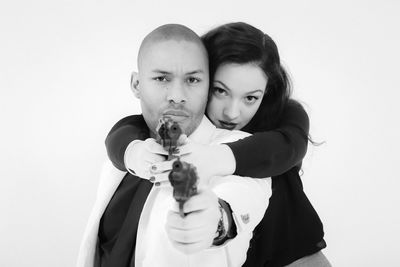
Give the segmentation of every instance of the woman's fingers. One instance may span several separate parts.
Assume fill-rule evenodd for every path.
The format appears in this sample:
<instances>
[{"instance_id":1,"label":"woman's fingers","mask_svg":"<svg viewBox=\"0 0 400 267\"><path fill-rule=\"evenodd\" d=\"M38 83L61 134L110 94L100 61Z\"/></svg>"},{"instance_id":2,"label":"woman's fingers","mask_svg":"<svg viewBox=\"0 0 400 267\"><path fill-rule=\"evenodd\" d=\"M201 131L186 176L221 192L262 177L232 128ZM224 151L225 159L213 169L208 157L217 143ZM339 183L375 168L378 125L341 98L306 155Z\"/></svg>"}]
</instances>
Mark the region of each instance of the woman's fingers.
<instances>
[{"instance_id":1,"label":"woman's fingers","mask_svg":"<svg viewBox=\"0 0 400 267\"><path fill-rule=\"evenodd\" d=\"M168 155L168 151L165 150L163 146L159 144L156 140L152 138L149 138L144 141L146 146L146 149L150 152L156 154L164 155Z\"/></svg>"},{"instance_id":2,"label":"woman's fingers","mask_svg":"<svg viewBox=\"0 0 400 267\"><path fill-rule=\"evenodd\" d=\"M150 172L153 174L160 174L164 172L166 172L172 170L172 165L175 160L171 160L169 161L157 162L151 165L150 168Z\"/></svg>"}]
</instances>

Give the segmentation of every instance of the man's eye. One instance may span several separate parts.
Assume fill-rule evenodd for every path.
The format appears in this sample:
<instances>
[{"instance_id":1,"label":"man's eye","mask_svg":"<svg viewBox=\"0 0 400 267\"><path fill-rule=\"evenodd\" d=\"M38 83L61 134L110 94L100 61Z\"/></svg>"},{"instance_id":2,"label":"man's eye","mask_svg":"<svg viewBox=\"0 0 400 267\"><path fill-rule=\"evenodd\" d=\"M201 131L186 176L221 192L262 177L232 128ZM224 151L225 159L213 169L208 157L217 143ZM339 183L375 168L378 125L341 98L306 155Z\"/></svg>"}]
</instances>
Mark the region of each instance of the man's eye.
<instances>
[{"instance_id":1,"label":"man's eye","mask_svg":"<svg viewBox=\"0 0 400 267\"><path fill-rule=\"evenodd\" d=\"M246 96L245 98L245 102L248 104L252 104L258 100L258 97L254 96Z\"/></svg>"},{"instance_id":2,"label":"man's eye","mask_svg":"<svg viewBox=\"0 0 400 267\"><path fill-rule=\"evenodd\" d=\"M187 80L188 83L190 84L194 84L200 82L200 79L199 79L195 77L189 77Z\"/></svg>"},{"instance_id":3,"label":"man's eye","mask_svg":"<svg viewBox=\"0 0 400 267\"><path fill-rule=\"evenodd\" d=\"M168 80L166 76L160 76L153 78L154 80L160 82L164 82L168 81Z\"/></svg>"}]
</instances>

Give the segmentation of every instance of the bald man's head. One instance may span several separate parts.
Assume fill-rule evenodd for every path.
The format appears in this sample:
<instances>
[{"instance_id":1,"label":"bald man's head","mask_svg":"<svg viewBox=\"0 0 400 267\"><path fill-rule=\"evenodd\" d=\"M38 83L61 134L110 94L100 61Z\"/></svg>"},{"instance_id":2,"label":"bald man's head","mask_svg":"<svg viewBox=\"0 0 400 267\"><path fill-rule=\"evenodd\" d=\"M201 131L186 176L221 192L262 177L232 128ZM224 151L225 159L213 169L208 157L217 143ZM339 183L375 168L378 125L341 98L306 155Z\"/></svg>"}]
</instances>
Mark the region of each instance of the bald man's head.
<instances>
[{"instance_id":1,"label":"bald man's head","mask_svg":"<svg viewBox=\"0 0 400 267\"><path fill-rule=\"evenodd\" d=\"M183 25L177 24L166 24L157 28L148 34L144 39L140 47L137 60L138 60L138 68L140 72L140 67L144 56L148 50L155 44L165 41L171 41L171 40L179 42L184 41L193 43L197 45L207 59L208 59L207 52L199 36L193 31L187 27Z\"/></svg>"},{"instance_id":2,"label":"bald man's head","mask_svg":"<svg viewBox=\"0 0 400 267\"><path fill-rule=\"evenodd\" d=\"M153 138L156 134L156 129L160 119L168 117L178 123L185 134L189 135L195 130L202 120L207 102L209 86L209 78L208 57L205 49L200 39L193 31L182 25L169 24L160 27L148 34L142 43L138 57L138 73L132 73L131 87L134 93L140 100L143 117L152 133Z\"/></svg>"}]
</instances>

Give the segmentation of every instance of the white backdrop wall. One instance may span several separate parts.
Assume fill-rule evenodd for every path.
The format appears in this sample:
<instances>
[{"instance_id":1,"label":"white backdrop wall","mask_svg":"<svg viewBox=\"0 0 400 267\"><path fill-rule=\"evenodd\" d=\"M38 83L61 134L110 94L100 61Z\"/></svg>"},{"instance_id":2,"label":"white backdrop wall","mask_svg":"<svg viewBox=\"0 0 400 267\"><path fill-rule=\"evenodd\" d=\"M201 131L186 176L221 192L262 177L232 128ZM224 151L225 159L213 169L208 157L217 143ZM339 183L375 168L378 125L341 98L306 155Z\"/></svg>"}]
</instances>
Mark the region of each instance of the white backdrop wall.
<instances>
[{"instance_id":1,"label":"white backdrop wall","mask_svg":"<svg viewBox=\"0 0 400 267\"><path fill-rule=\"evenodd\" d=\"M400 60L399 11L399 1L199 1L195 2L183 1L30 1L0 1L0 182L0 266L74 266L79 244L94 198L100 166L105 156L104 139L111 126L122 117L140 112L139 102L131 95L129 88L129 74L136 69L136 54L142 38L155 27L170 22L185 24L200 34L220 24L235 21L244 21L254 25L272 36L280 50L282 60L292 76L294 87L294 97L304 103L311 119L311 134L316 141L327 141L324 145L317 147L310 146L303 165L305 190L324 223L328 247L324 251L334 266L399 266L398 251L400 217L398 213L400 176L398 169L400 147L398 66Z\"/></svg>"}]
</instances>

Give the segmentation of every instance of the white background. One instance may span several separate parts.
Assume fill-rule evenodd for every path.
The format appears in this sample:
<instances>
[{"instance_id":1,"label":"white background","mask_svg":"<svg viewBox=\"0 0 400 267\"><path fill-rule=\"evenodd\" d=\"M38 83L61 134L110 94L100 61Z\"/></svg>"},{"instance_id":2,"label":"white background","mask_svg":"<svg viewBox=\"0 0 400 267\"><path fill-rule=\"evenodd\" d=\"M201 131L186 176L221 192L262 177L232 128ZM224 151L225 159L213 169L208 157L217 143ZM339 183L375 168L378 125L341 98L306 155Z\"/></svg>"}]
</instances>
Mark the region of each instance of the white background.
<instances>
[{"instance_id":1,"label":"white background","mask_svg":"<svg viewBox=\"0 0 400 267\"><path fill-rule=\"evenodd\" d=\"M317 147L310 146L304 164L303 180L306 192L324 223L328 246L324 251L334 266L399 266L400 217L398 211L400 202L399 191L399 89L400 36L400 5L398 1L239 1L159 1L48 1L0 1L0 215L0 266L74 266L79 244L94 198L100 166L105 156L104 139L111 126L121 117L140 112L139 104L129 91L129 74L136 69L136 55L141 39L150 31L161 24L174 22L185 24L200 34L220 24L235 21L245 21L261 29L273 37L279 47L282 60L293 78L295 97L303 102L310 116L312 137L317 141L327 141L324 145Z\"/></svg>"}]
</instances>

